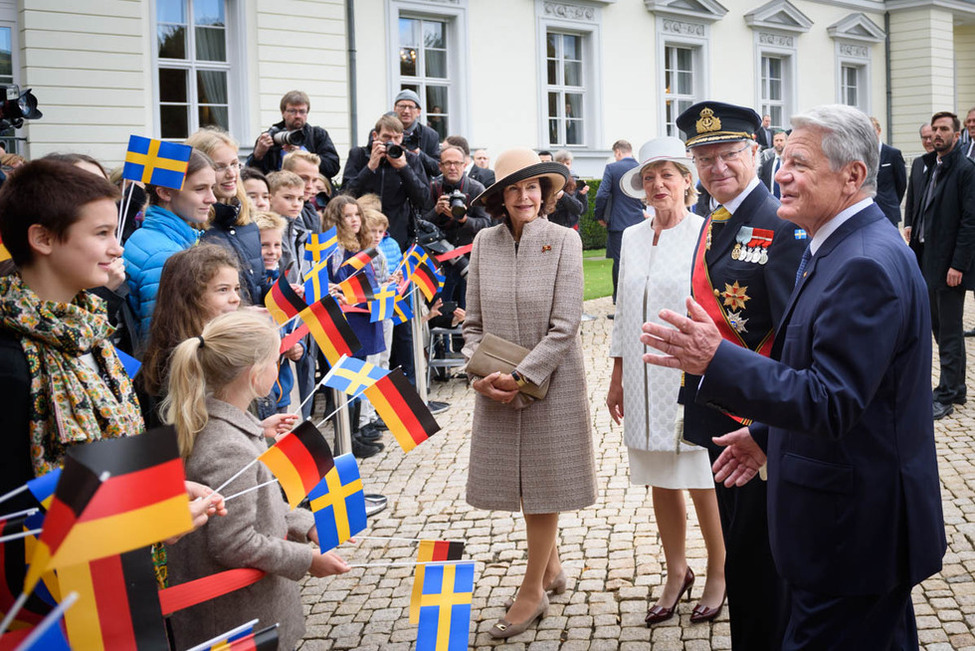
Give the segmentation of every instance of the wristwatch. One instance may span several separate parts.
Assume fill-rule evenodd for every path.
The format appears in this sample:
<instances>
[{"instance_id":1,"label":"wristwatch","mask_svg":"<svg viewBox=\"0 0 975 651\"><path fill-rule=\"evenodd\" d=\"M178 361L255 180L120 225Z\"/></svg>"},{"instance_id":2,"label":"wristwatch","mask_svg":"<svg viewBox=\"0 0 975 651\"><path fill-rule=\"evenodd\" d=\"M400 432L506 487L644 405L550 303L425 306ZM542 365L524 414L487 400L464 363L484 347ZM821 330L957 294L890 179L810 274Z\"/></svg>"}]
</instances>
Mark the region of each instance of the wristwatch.
<instances>
[{"instance_id":1,"label":"wristwatch","mask_svg":"<svg viewBox=\"0 0 975 651\"><path fill-rule=\"evenodd\" d=\"M524 387L529 383L517 370L513 370L510 374L512 378L516 383L520 389Z\"/></svg>"}]
</instances>

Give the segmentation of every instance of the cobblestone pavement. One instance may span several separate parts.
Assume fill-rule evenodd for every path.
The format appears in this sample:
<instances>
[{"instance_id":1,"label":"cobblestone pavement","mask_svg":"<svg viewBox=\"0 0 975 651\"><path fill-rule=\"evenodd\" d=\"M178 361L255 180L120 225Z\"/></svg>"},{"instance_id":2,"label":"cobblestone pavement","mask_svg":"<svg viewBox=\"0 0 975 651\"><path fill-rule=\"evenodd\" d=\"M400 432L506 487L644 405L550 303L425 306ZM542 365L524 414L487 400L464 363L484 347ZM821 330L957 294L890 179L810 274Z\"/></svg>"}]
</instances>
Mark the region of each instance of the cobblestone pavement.
<instances>
[{"instance_id":1,"label":"cobblestone pavement","mask_svg":"<svg viewBox=\"0 0 975 651\"><path fill-rule=\"evenodd\" d=\"M366 491L385 494L390 506L370 520L367 536L465 540L467 557L477 560L469 644L477 649L503 648L529 651L640 650L644 649L697 651L731 648L727 610L712 624L689 624L692 602L681 602L678 617L648 630L642 622L650 599L658 596L662 581L662 552L647 487L630 487L621 427L612 426L604 402L611 367L607 355L612 322L604 317L613 309L609 298L586 302L585 310L598 318L582 323L599 487L599 501L589 509L561 515L560 546L570 589L553 599L548 615L537 626L501 645L489 637L486 630L506 612L502 604L517 588L525 567L525 530L520 514L474 510L464 500L473 397L463 381L433 382L430 398L451 403L451 408L436 417L444 429L406 456L388 434L384 452L360 463ZM972 445L974 402L935 424L949 549L941 572L915 589L914 597L921 647L926 650L975 649L975 550L975 452ZM339 578L305 579L302 592L307 616L307 633L301 650L355 649L407 651L415 647L417 629L407 618L413 567L356 568ZM361 540L338 549L350 563L405 562L415 557L415 547L408 541ZM704 575L706 556L692 507L688 509L688 559L694 572ZM968 312L965 327L971 327L975 313Z\"/></svg>"}]
</instances>

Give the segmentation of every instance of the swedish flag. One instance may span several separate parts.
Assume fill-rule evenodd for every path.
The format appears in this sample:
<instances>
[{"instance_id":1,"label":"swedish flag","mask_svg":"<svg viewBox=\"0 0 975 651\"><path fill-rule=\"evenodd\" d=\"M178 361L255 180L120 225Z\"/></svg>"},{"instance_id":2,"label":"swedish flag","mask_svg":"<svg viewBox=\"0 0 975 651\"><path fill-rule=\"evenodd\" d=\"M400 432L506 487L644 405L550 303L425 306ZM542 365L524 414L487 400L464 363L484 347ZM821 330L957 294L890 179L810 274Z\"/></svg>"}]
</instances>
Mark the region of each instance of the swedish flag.
<instances>
[{"instance_id":1,"label":"swedish flag","mask_svg":"<svg viewBox=\"0 0 975 651\"><path fill-rule=\"evenodd\" d=\"M305 244L304 260L319 262L331 256L338 249L337 236L337 228L335 226L322 233L311 233L308 240Z\"/></svg>"},{"instance_id":2,"label":"swedish flag","mask_svg":"<svg viewBox=\"0 0 975 651\"><path fill-rule=\"evenodd\" d=\"M320 548L323 553L338 546L366 527L366 517L363 487L357 464L353 455L349 453L334 458L335 466L308 495L309 503L315 519Z\"/></svg>"},{"instance_id":3,"label":"swedish flag","mask_svg":"<svg viewBox=\"0 0 975 651\"><path fill-rule=\"evenodd\" d=\"M394 326L407 322L413 318L413 314L410 305L410 299L406 296L397 296L395 300L392 321Z\"/></svg>"},{"instance_id":4,"label":"swedish flag","mask_svg":"<svg viewBox=\"0 0 975 651\"><path fill-rule=\"evenodd\" d=\"M386 371L370 363L343 355L331 368L322 381L324 385L344 392L349 395L360 393L366 388L370 386L387 374Z\"/></svg>"},{"instance_id":5,"label":"swedish flag","mask_svg":"<svg viewBox=\"0 0 975 651\"><path fill-rule=\"evenodd\" d=\"M126 179L181 190L183 185L192 147L185 145L131 135L126 153L122 176Z\"/></svg>"},{"instance_id":6,"label":"swedish flag","mask_svg":"<svg viewBox=\"0 0 975 651\"><path fill-rule=\"evenodd\" d=\"M304 284L304 296L306 301L309 305L321 300L324 296L328 295L329 278L328 273L328 256L318 261L315 265L306 275L306 280Z\"/></svg>"},{"instance_id":7,"label":"swedish flag","mask_svg":"<svg viewBox=\"0 0 975 651\"><path fill-rule=\"evenodd\" d=\"M420 598L419 626L416 647L417 651L460 651L468 648L474 573L474 562L440 565L427 565L424 571L423 588Z\"/></svg>"},{"instance_id":8,"label":"swedish flag","mask_svg":"<svg viewBox=\"0 0 975 651\"><path fill-rule=\"evenodd\" d=\"M382 321L393 316L395 308L397 293L395 284L390 284L381 288L373 300L369 302L370 316L370 322Z\"/></svg>"}]
</instances>

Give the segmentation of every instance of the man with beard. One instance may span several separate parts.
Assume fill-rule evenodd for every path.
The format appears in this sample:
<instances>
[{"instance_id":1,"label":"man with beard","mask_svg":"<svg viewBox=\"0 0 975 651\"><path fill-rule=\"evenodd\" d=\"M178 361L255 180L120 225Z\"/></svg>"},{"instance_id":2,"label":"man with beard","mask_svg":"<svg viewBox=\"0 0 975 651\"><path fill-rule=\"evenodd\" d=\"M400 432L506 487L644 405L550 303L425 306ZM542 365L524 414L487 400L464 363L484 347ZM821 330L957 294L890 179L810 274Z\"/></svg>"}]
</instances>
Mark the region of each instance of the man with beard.
<instances>
[{"instance_id":1,"label":"man with beard","mask_svg":"<svg viewBox=\"0 0 975 651\"><path fill-rule=\"evenodd\" d=\"M340 159L327 131L321 127L311 125L307 123L310 107L310 97L302 91L295 90L287 93L281 98L280 107L283 120L273 125L270 130L261 134L255 144L253 152L248 158L246 164L266 174L282 169L282 163L284 156L292 151L303 149L319 156L319 172L329 179L338 173L340 166ZM301 131L304 141L299 145L281 145L275 144L270 131Z\"/></svg>"}]
</instances>

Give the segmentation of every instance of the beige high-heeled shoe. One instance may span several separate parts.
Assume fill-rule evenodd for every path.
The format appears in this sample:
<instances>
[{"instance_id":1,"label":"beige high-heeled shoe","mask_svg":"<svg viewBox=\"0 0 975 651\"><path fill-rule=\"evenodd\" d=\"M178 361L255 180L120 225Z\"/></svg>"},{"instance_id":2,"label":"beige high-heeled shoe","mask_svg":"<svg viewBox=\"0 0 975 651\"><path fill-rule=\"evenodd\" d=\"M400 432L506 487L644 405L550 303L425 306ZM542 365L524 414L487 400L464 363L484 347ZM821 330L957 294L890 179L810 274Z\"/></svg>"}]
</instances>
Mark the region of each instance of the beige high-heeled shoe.
<instances>
[{"instance_id":1,"label":"beige high-heeled shoe","mask_svg":"<svg viewBox=\"0 0 975 651\"><path fill-rule=\"evenodd\" d=\"M548 594L544 592L542 598L536 611L526 620L522 622L513 624L502 618L497 621L488 632L493 638L502 639L513 637L525 631L534 623L545 615L549 606Z\"/></svg>"},{"instance_id":2,"label":"beige high-heeled shoe","mask_svg":"<svg viewBox=\"0 0 975 651\"><path fill-rule=\"evenodd\" d=\"M546 593L557 595L563 594L566 590L567 586L567 578L563 568L545 588ZM505 607L510 609L513 604L517 594L517 591L513 596L509 597L504 603Z\"/></svg>"}]
</instances>

